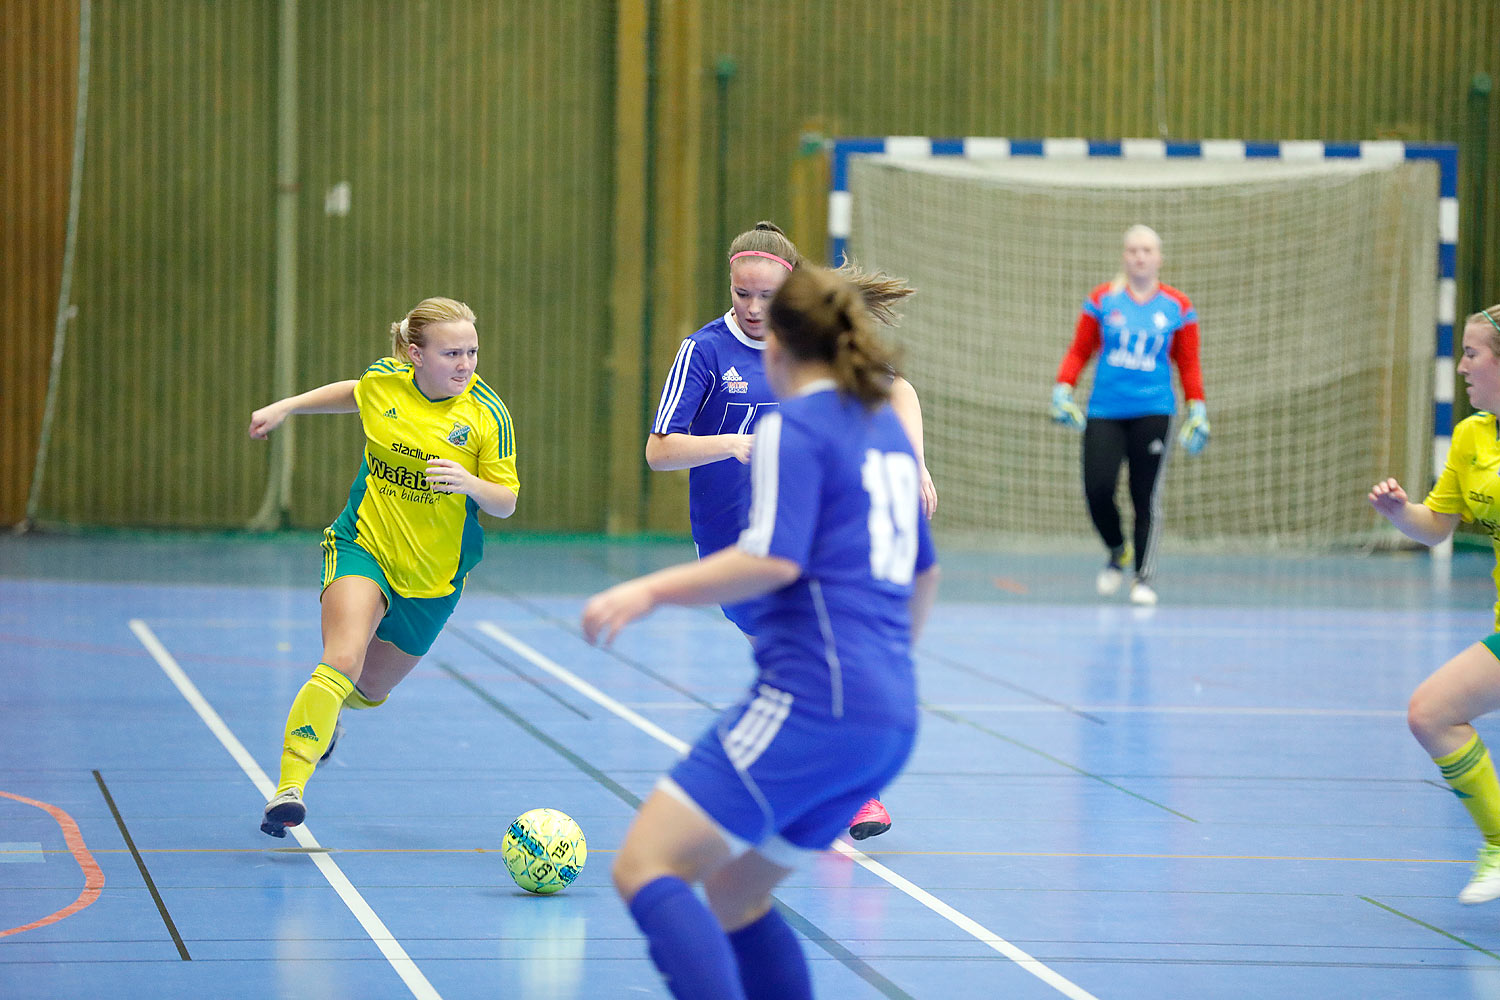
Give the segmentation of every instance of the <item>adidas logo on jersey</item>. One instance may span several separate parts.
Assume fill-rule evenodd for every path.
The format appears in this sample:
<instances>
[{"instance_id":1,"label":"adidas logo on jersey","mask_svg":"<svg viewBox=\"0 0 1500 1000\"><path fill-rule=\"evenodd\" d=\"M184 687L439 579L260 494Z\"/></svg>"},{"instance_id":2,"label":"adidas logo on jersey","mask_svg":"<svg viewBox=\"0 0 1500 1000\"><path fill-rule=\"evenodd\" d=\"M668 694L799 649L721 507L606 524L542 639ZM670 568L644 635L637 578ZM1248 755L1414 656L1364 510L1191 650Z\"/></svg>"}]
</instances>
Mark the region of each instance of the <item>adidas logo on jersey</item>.
<instances>
[{"instance_id":1,"label":"adidas logo on jersey","mask_svg":"<svg viewBox=\"0 0 1500 1000\"><path fill-rule=\"evenodd\" d=\"M314 740L318 739L316 732L310 724L305 724L300 727L292 731L290 735L296 737Z\"/></svg>"},{"instance_id":2,"label":"adidas logo on jersey","mask_svg":"<svg viewBox=\"0 0 1500 1000\"><path fill-rule=\"evenodd\" d=\"M392 407L386 411L384 411L383 416L390 418L396 418L397 416L396 407Z\"/></svg>"},{"instance_id":3,"label":"adidas logo on jersey","mask_svg":"<svg viewBox=\"0 0 1500 1000\"><path fill-rule=\"evenodd\" d=\"M724 390L729 393L742 394L748 392L748 384L738 372L736 367L732 367L722 375L722 381Z\"/></svg>"}]
</instances>

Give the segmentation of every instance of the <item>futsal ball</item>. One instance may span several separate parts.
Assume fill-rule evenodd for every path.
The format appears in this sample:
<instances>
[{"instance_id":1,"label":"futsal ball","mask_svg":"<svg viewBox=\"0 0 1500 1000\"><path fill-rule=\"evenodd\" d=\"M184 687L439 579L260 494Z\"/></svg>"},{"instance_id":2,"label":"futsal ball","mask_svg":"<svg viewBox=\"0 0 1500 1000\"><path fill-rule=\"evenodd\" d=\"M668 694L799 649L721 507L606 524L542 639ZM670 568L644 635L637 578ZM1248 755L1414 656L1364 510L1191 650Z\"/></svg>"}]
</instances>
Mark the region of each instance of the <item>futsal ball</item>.
<instances>
[{"instance_id":1,"label":"futsal ball","mask_svg":"<svg viewBox=\"0 0 1500 1000\"><path fill-rule=\"evenodd\" d=\"M573 882L584 866L587 854L586 841L580 828L570 816L558 810L547 808L536 808L523 813L511 823L504 838L502 852L509 872L517 885L531 893L546 895L558 892Z\"/></svg>"}]
</instances>

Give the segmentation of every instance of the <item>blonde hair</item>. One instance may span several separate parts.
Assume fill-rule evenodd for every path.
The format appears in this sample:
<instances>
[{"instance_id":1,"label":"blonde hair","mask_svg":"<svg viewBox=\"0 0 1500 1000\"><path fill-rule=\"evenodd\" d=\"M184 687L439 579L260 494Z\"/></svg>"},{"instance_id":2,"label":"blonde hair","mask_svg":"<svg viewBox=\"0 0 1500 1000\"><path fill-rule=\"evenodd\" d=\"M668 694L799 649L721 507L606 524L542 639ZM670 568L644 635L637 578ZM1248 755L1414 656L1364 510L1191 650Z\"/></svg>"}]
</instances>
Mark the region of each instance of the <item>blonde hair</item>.
<instances>
[{"instance_id":1,"label":"blonde hair","mask_svg":"<svg viewBox=\"0 0 1500 1000\"><path fill-rule=\"evenodd\" d=\"M1464 327L1475 324L1482 324L1486 327L1492 352L1500 357L1500 304L1496 304L1468 316L1465 321Z\"/></svg>"},{"instance_id":2,"label":"blonde hair","mask_svg":"<svg viewBox=\"0 0 1500 1000\"><path fill-rule=\"evenodd\" d=\"M834 271L805 264L793 270L771 301L769 317L772 330L780 345L796 360L830 362L839 390L854 397L870 409L889 399L892 351L879 339L860 288Z\"/></svg>"},{"instance_id":3,"label":"blonde hair","mask_svg":"<svg viewBox=\"0 0 1500 1000\"><path fill-rule=\"evenodd\" d=\"M1160 253L1163 245L1161 237L1152 227L1140 223L1130 226L1124 233L1122 239L1122 245L1134 235L1149 235L1154 241ZM1125 286L1127 279L1125 272L1121 269L1110 283L1110 292L1117 292Z\"/></svg>"},{"instance_id":4,"label":"blonde hair","mask_svg":"<svg viewBox=\"0 0 1500 1000\"><path fill-rule=\"evenodd\" d=\"M394 322L389 326L392 339L392 357L401 362L411 361L408 347L415 345L420 348L426 346L426 327L434 323L464 320L475 323L475 315L468 305L454 299L443 297L433 297L422 300L400 321Z\"/></svg>"}]
</instances>

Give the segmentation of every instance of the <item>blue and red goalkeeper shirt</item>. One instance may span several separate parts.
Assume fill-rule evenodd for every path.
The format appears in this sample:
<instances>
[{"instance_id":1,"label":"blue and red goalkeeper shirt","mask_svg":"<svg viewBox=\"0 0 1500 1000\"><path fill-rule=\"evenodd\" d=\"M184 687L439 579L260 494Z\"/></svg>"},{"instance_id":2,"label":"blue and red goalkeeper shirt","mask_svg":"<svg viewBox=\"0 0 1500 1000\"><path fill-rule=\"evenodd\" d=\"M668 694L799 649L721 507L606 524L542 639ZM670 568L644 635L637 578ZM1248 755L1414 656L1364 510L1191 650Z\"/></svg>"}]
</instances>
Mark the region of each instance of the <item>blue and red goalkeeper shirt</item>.
<instances>
[{"instance_id":1,"label":"blue and red goalkeeper shirt","mask_svg":"<svg viewBox=\"0 0 1500 1000\"><path fill-rule=\"evenodd\" d=\"M1120 419L1174 413L1176 406L1169 361L1177 365L1187 399L1204 400L1199 354L1199 334L1196 312L1187 295L1163 283L1145 300L1138 300L1126 285L1117 288L1113 282L1096 286L1082 305L1072 345L1059 366L1056 381L1074 385L1083 368L1095 353L1101 354L1087 408L1089 418Z\"/></svg>"}]
</instances>

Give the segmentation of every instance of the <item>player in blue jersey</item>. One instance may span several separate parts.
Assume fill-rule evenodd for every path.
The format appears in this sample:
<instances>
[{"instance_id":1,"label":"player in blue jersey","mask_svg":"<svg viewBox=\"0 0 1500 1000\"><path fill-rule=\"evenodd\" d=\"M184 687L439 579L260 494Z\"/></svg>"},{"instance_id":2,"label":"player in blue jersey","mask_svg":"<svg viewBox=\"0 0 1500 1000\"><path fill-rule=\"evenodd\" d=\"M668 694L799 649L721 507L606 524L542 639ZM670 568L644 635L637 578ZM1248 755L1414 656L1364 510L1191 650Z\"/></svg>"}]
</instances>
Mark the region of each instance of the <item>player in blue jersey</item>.
<instances>
[{"instance_id":1,"label":"player in blue jersey","mask_svg":"<svg viewBox=\"0 0 1500 1000\"><path fill-rule=\"evenodd\" d=\"M746 524L749 501L749 464L757 422L778 404L764 373L768 305L788 275L802 263L795 245L771 222L762 222L734 239L729 248L731 310L683 340L664 385L645 451L648 466L657 471L689 469L689 519L697 552L702 558L733 544ZM921 408L911 384L897 374L891 387L891 402L914 444L920 467L924 510L929 518L936 508L937 494L923 460ZM903 281L848 265L839 273L855 284L876 319L890 325L897 319L892 305L913 292ZM850 824L850 834L858 840L885 832L891 825L890 815L879 801L862 804ZM723 614L753 640L756 635L755 602L724 603Z\"/></svg>"},{"instance_id":2,"label":"player in blue jersey","mask_svg":"<svg viewBox=\"0 0 1500 1000\"><path fill-rule=\"evenodd\" d=\"M761 417L753 450L750 520L735 544L703 558L620 584L590 599L582 616L587 639L608 642L627 624L663 604L698 604L763 598L756 619L756 677L742 702L724 713L647 797L627 835L613 869L614 883L649 942L651 956L678 1000L795 1000L812 996L808 969L795 934L772 904L770 892L809 854L828 848L852 810L897 776L916 738L917 703L910 649L935 596L937 571L931 537L921 510L919 466L907 435L889 405L888 356L857 288L831 271L805 266L792 270L771 301L763 369L781 405ZM704 884L707 906L690 886Z\"/></svg>"},{"instance_id":3,"label":"player in blue jersey","mask_svg":"<svg viewBox=\"0 0 1500 1000\"><path fill-rule=\"evenodd\" d=\"M1093 525L1110 553L1096 580L1097 593L1107 596L1119 590L1131 555L1114 498L1121 465L1128 462L1129 489L1134 513L1134 578L1129 595L1133 604L1154 605L1158 598L1150 582L1155 563L1155 527L1170 441L1170 425L1176 406L1169 363L1176 363L1188 402L1188 415L1178 439L1189 454L1197 454L1207 444L1210 432L1199 362L1199 333L1195 308L1184 293L1158 280L1163 259L1161 239L1149 226L1135 225L1124 234L1123 272L1111 282L1095 287L1083 304L1072 345L1059 366L1052 395L1051 416L1054 421L1083 431L1082 466L1085 496ZM1071 396L1079 374L1095 352L1100 354L1086 416Z\"/></svg>"}]
</instances>

